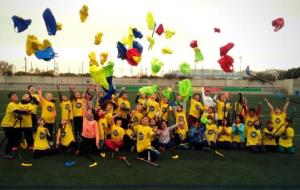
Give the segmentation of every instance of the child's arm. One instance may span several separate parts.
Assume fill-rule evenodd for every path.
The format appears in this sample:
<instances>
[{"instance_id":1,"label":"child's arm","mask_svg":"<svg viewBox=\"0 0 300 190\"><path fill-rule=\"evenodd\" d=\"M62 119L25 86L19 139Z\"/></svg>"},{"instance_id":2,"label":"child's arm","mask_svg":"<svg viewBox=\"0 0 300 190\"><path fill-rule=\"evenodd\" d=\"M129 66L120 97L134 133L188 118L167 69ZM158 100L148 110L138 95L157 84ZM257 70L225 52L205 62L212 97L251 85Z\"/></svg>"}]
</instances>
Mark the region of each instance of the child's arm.
<instances>
[{"instance_id":1,"label":"child's arm","mask_svg":"<svg viewBox=\"0 0 300 190\"><path fill-rule=\"evenodd\" d=\"M56 146L58 147L60 143L61 131L61 129L58 129L58 132L56 136Z\"/></svg>"},{"instance_id":2,"label":"child's arm","mask_svg":"<svg viewBox=\"0 0 300 190\"><path fill-rule=\"evenodd\" d=\"M70 101L76 100L75 99L75 91L74 93L75 86L74 85L70 85L69 88L70 97Z\"/></svg>"},{"instance_id":3,"label":"child's arm","mask_svg":"<svg viewBox=\"0 0 300 190\"><path fill-rule=\"evenodd\" d=\"M286 97L286 102L283 108L283 112L286 113L287 113L287 110L290 102L288 97L287 99Z\"/></svg>"},{"instance_id":4,"label":"child's arm","mask_svg":"<svg viewBox=\"0 0 300 190\"><path fill-rule=\"evenodd\" d=\"M175 129L180 125L177 124L175 124L169 127L168 128L169 131L171 131Z\"/></svg>"},{"instance_id":5,"label":"child's arm","mask_svg":"<svg viewBox=\"0 0 300 190\"><path fill-rule=\"evenodd\" d=\"M269 108L271 113L273 113L274 112L274 108L272 104L271 104L267 98L264 98L264 100Z\"/></svg>"},{"instance_id":6,"label":"child's arm","mask_svg":"<svg viewBox=\"0 0 300 190\"><path fill-rule=\"evenodd\" d=\"M96 141L96 146L99 150L100 146L100 143L99 145L100 140L99 135L99 130L98 125L96 121L94 121L94 126Z\"/></svg>"},{"instance_id":7,"label":"child's arm","mask_svg":"<svg viewBox=\"0 0 300 190\"><path fill-rule=\"evenodd\" d=\"M62 94L61 94L59 85L57 83L56 87L58 91L59 97L59 101L62 102Z\"/></svg>"},{"instance_id":8,"label":"child's arm","mask_svg":"<svg viewBox=\"0 0 300 190\"><path fill-rule=\"evenodd\" d=\"M38 94L40 102L43 100L42 90L39 86L38 88Z\"/></svg>"}]
</instances>

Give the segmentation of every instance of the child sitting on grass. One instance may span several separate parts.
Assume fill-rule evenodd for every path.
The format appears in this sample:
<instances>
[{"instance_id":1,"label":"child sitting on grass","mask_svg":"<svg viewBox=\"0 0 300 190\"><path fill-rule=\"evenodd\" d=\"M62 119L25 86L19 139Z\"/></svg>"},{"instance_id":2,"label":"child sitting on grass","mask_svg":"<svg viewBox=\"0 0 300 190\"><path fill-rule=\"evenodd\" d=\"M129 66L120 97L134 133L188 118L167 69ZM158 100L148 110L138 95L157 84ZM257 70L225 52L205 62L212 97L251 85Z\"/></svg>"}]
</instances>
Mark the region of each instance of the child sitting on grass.
<instances>
[{"instance_id":1,"label":"child sitting on grass","mask_svg":"<svg viewBox=\"0 0 300 190\"><path fill-rule=\"evenodd\" d=\"M49 130L46 126L45 120L42 118L38 120L38 126L36 129L34 137L33 156L33 158L39 158L42 156L52 155L53 153L50 148L49 142L48 140L50 136Z\"/></svg>"},{"instance_id":2,"label":"child sitting on grass","mask_svg":"<svg viewBox=\"0 0 300 190\"><path fill-rule=\"evenodd\" d=\"M244 131L245 127L243 123L242 124L243 118L243 116L242 115L238 115L235 117L235 121L232 125L232 131L233 145L233 149L244 149L245 145L245 136Z\"/></svg>"},{"instance_id":3,"label":"child sitting on grass","mask_svg":"<svg viewBox=\"0 0 300 190\"><path fill-rule=\"evenodd\" d=\"M276 152L277 145L275 137L275 130L273 122L270 120L266 122L266 127L264 129L263 137L263 141L264 149L268 152Z\"/></svg>"},{"instance_id":4,"label":"child sitting on grass","mask_svg":"<svg viewBox=\"0 0 300 190\"><path fill-rule=\"evenodd\" d=\"M286 119L285 122L286 122L283 126L283 131L280 136L279 139L278 148L278 152L281 153L287 152L288 153L293 154L295 153L295 149L293 145L294 131L294 129L292 127L291 121L290 119Z\"/></svg>"},{"instance_id":5,"label":"child sitting on grass","mask_svg":"<svg viewBox=\"0 0 300 190\"><path fill-rule=\"evenodd\" d=\"M248 129L247 136L247 140L246 147L250 152L254 153L265 152L262 145L262 137L260 129L261 127L261 123L260 119L257 119L257 120L253 122L253 127L249 128Z\"/></svg>"},{"instance_id":6,"label":"child sitting on grass","mask_svg":"<svg viewBox=\"0 0 300 190\"><path fill-rule=\"evenodd\" d=\"M231 149L232 147L232 127L227 124L228 120L227 118L223 118L222 123L222 125L218 127L218 134L217 147L223 149Z\"/></svg>"}]
</instances>

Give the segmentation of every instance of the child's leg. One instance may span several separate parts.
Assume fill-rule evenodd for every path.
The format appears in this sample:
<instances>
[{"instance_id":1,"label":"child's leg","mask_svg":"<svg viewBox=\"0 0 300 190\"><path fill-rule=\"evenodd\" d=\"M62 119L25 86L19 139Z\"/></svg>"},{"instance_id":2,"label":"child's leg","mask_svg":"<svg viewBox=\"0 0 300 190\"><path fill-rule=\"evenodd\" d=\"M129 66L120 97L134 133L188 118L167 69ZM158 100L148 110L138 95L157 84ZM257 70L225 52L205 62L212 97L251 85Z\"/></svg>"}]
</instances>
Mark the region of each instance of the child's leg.
<instances>
[{"instance_id":1,"label":"child's leg","mask_svg":"<svg viewBox=\"0 0 300 190\"><path fill-rule=\"evenodd\" d=\"M115 151L117 147L115 142L113 140L109 139L105 140L105 145L109 150L114 151Z\"/></svg>"},{"instance_id":2,"label":"child's leg","mask_svg":"<svg viewBox=\"0 0 300 190\"><path fill-rule=\"evenodd\" d=\"M75 117L73 118L74 124L74 134L75 138L79 137L81 135L82 129L82 119L83 121L82 117Z\"/></svg>"},{"instance_id":3,"label":"child's leg","mask_svg":"<svg viewBox=\"0 0 300 190\"><path fill-rule=\"evenodd\" d=\"M131 147L134 145L134 141L126 134L123 136L123 140L124 146L126 150L126 151L130 151Z\"/></svg>"},{"instance_id":4,"label":"child's leg","mask_svg":"<svg viewBox=\"0 0 300 190\"><path fill-rule=\"evenodd\" d=\"M240 145L238 142L233 142L232 144L232 148L236 150L237 149L239 149Z\"/></svg>"},{"instance_id":5,"label":"child's leg","mask_svg":"<svg viewBox=\"0 0 300 190\"><path fill-rule=\"evenodd\" d=\"M294 147L293 146L288 148L287 147L287 152L291 154L294 154L296 152Z\"/></svg>"},{"instance_id":6,"label":"child's leg","mask_svg":"<svg viewBox=\"0 0 300 190\"><path fill-rule=\"evenodd\" d=\"M232 143L228 141L224 141L223 144L224 142L224 148L228 150L232 149Z\"/></svg>"},{"instance_id":7,"label":"child's leg","mask_svg":"<svg viewBox=\"0 0 300 190\"><path fill-rule=\"evenodd\" d=\"M24 135L27 143L28 147L33 147L33 139L32 128L23 128Z\"/></svg>"},{"instance_id":8,"label":"child's leg","mask_svg":"<svg viewBox=\"0 0 300 190\"><path fill-rule=\"evenodd\" d=\"M42 154L41 150L34 150L33 153L33 158L39 158L43 155Z\"/></svg>"},{"instance_id":9,"label":"child's leg","mask_svg":"<svg viewBox=\"0 0 300 190\"><path fill-rule=\"evenodd\" d=\"M35 130L37 127L37 114L31 114L32 124L32 130Z\"/></svg>"},{"instance_id":10,"label":"child's leg","mask_svg":"<svg viewBox=\"0 0 300 190\"><path fill-rule=\"evenodd\" d=\"M254 146L248 146L249 151L253 153L258 153L258 149L257 146L253 145Z\"/></svg>"},{"instance_id":11,"label":"child's leg","mask_svg":"<svg viewBox=\"0 0 300 190\"><path fill-rule=\"evenodd\" d=\"M14 135L15 135L14 133L15 129L11 127L5 127L3 128L7 139L7 143L5 151L5 154L10 154L12 153L12 149L14 146Z\"/></svg>"},{"instance_id":12,"label":"child's leg","mask_svg":"<svg viewBox=\"0 0 300 190\"><path fill-rule=\"evenodd\" d=\"M278 144L277 150L280 154L281 153L285 152L285 148L279 145Z\"/></svg>"},{"instance_id":13,"label":"child's leg","mask_svg":"<svg viewBox=\"0 0 300 190\"><path fill-rule=\"evenodd\" d=\"M182 141L180 135L179 134L175 134L174 137L174 142L176 146L180 145Z\"/></svg>"},{"instance_id":14,"label":"child's leg","mask_svg":"<svg viewBox=\"0 0 300 190\"><path fill-rule=\"evenodd\" d=\"M52 123L45 123L45 126L49 131L50 136L48 140L53 141L53 135L54 131L53 133L54 124Z\"/></svg>"}]
</instances>

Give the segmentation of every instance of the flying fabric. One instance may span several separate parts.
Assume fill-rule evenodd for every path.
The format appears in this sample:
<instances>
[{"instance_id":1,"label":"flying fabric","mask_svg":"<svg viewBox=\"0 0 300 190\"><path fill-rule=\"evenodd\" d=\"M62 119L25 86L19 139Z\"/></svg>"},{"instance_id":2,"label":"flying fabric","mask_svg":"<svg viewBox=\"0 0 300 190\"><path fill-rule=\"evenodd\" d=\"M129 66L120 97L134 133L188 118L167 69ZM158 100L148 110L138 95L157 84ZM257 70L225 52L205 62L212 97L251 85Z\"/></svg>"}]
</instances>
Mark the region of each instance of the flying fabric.
<instances>
[{"instance_id":1,"label":"flying fabric","mask_svg":"<svg viewBox=\"0 0 300 190\"><path fill-rule=\"evenodd\" d=\"M164 54L172 54L173 52L174 51L167 47L163 48L162 47L161 52Z\"/></svg>"},{"instance_id":2,"label":"flying fabric","mask_svg":"<svg viewBox=\"0 0 300 190\"><path fill-rule=\"evenodd\" d=\"M272 25L274 28L274 32L276 32L280 30L284 25L285 23L283 18L281 17L279 18L278 18L272 21Z\"/></svg>"},{"instance_id":3,"label":"flying fabric","mask_svg":"<svg viewBox=\"0 0 300 190\"><path fill-rule=\"evenodd\" d=\"M137 28L133 28L132 31L134 38L137 38L142 39L143 38L143 34L139 31L138 30Z\"/></svg>"},{"instance_id":4,"label":"flying fabric","mask_svg":"<svg viewBox=\"0 0 300 190\"><path fill-rule=\"evenodd\" d=\"M100 54L100 62L102 66L106 61L107 61L108 53L109 52L104 52Z\"/></svg>"},{"instance_id":5,"label":"flying fabric","mask_svg":"<svg viewBox=\"0 0 300 190\"><path fill-rule=\"evenodd\" d=\"M162 24L161 24L157 27L156 32L159 36L160 35L163 33L164 33L164 28Z\"/></svg>"},{"instance_id":6,"label":"flying fabric","mask_svg":"<svg viewBox=\"0 0 300 190\"><path fill-rule=\"evenodd\" d=\"M182 63L180 66L180 71L184 74L190 74L191 73L191 69L189 64L187 63Z\"/></svg>"},{"instance_id":7,"label":"flying fabric","mask_svg":"<svg viewBox=\"0 0 300 190\"><path fill-rule=\"evenodd\" d=\"M165 38L168 39L172 38L172 36L176 34L175 32L170 30L166 30L165 33Z\"/></svg>"},{"instance_id":8,"label":"flying fabric","mask_svg":"<svg viewBox=\"0 0 300 190\"><path fill-rule=\"evenodd\" d=\"M162 66L164 65L163 62L156 58L152 58L151 63L151 70L153 74L157 74L161 69Z\"/></svg>"},{"instance_id":9,"label":"flying fabric","mask_svg":"<svg viewBox=\"0 0 300 190\"><path fill-rule=\"evenodd\" d=\"M196 47L198 48L194 48L194 50L195 58L194 60L197 64L199 61L203 61L204 59L203 55L200 49L201 48Z\"/></svg>"},{"instance_id":10,"label":"flying fabric","mask_svg":"<svg viewBox=\"0 0 300 190\"><path fill-rule=\"evenodd\" d=\"M83 6L80 10L79 15L80 13L80 19L82 23L84 23L89 15L88 12L89 9L87 5L83 5Z\"/></svg>"},{"instance_id":11,"label":"flying fabric","mask_svg":"<svg viewBox=\"0 0 300 190\"><path fill-rule=\"evenodd\" d=\"M192 87L191 81L189 79L185 79L178 82L178 91L179 95L183 97L187 97L191 95Z\"/></svg>"},{"instance_id":12,"label":"flying fabric","mask_svg":"<svg viewBox=\"0 0 300 190\"><path fill-rule=\"evenodd\" d=\"M55 58L56 54L53 49L52 47L49 47L43 50L38 50L35 52L35 56L39 59L42 59L46 61L50 61L51 59Z\"/></svg>"},{"instance_id":13,"label":"flying fabric","mask_svg":"<svg viewBox=\"0 0 300 190\"><path fill-rule=\"evenodd\" d=\"M155 43L154 38L152 36L149 36L148 35L147 40L149 43L149 49L152 49Z\"/></svg>"},{"instance_id":14,"label":"flying fabric","mask_svg":"<svg viewBox=\"0 0 300 190\"><path fill-rule=\"evenodd\" d=\"M197 48L198 47L197 40L193 40L192 42L191 40L190 47L193 48Z\"/></svg>"},{"instance_id":15,"label":"flying fabric","mask_svg":"<svg viewBox=\"0 0 300 190\"><path fill-rule=\"evenodd\" d=\"M106 77L110 77L113 76L114 68L114 62L110 61L109 61L105 67L104 65L105 75Z\"/></svg>"},{"instance_id":16,"label":"flying fabric","mask_svg":"<svg viewBox=\"0 0 300 190\"><path fill-rule=\"evenodd\" d=\"M214 28L214 32L216 33L220 33L222 31L218 28Z\"/></svg>"},{"instance_id":17,"label":"flying fabric","mask_svg":"<svg viewBox=\"0 0 300 190\"><path fill-rule=\"evenodd\" d=\"M109 87L109 85L106 79L105 72L105 71L104 67L98 67L97 65L93 64L89 66L89 70L91 77L93 81L101 86L103 86L103 88L108 89Z\"/></svg>"},{"instance_id":18,"label":"flying fabric","mask_svg":"<svg viewBox=\"0 0 300 190\"><path fill-rule=\"evenodd\" d=\"M118 58L122 59L122 60L126 59L126 54L127 50L125 46L120 42L117 43L118 54Z\"/></svg>"},{"instance_id":19,"label":"flying fabric","mask_svg":"<svg viewBox=\"0 0 300 190\"><path fill-rule=\"evenodd\" d=\"M153 16L152 12L148 12L146 18L147 25L149 30L154 30L155 26L154 16Z\"/></svg>"},{"instance_id":20,"label":"flying fabric","mask_svg":"<svg viewBox=\"0 0 300 190\"><path fill-rule=\"evenodd\" d=\"M52 12L49 8L48 9L47 7L43 13L43 17L48 33L48 35L55 35L57 30L57 24Z\"/></svg>"},{"instance_id":21,"label":"flying fabric","mask_svg":"<svg viewBox=\"0 0 300 190\"><path fill-rule=\"evenodd\" d=\"M100 32L96 34L94 39L94 43L95 45L99 45L102 41L102 39L103 33Z\"/></svg>"},{"instance_id":22,"label":"flying fabric","mask_svg":"<svg viewBox=\"0 0 300 190\"><path fill-rule=\"evenodd\" d=\"M63 24L62 26L62 24L57 22L56 25L56 27L57 31L61 31L62 29Z\"/></svg>"},{"instance_id":23,"label":"flying fabric","mask_svg":"<svg viewBox=\"0 0 300 190\"><path fill-rule=\"evenodd\" d=\"M232 57L228 55L226 55L224 56L218 60L218 62L220 65L220 66L224 72L233 72L233 65L234 61Z\"/></svg>"},{"instance_id":24,"label":"flying fabric","mask_svg":"<svg viewBox=\"0 0 300 190\"><path fill-rule=\"evenodd\" d=\"M15 31L19 33L24 31L28 28L32 21L30 20L32 19L25 19L21 17L17 16L12 16L12 20L14 24L14 27Z\"/></svg>"},{"instance_id":25,"label":"flying fabric","mask_svg":"<svg viewBox=\"0 0 300 190\"><path fill-rule=\"evenodd\" d=\"M157 92L158 90L158 85L155 84L151 86L145 86L140 88L139 91L141 94L151 95Z\"/></svg>"},{"instance_id":26,"label":"flying fabric","mask_svg":"<svg viewBox=\"0 0 300 190\"><path fill-rule=\"evenodd\" d=\"M133 66L137 66L138 64L139 62L140 64L141 59L141 55L137 49L135 48L130 48L132 49L128 49L126 53L126 59L129 64Z\"/></svg>"},{"instance_id":27,"label":"flying fabric","mask_svg":"<svg viewBox=\"0 0 300 190\"><path fill-rule=\"evenodd\" d=\"M234 43L230 42L224 46L220 48L220 55L222 58L225 54L226 56L228 52L234 47Z\"/></svg>"},{"instance_id":28,"label":"flying fabric","mask_svg":"<svg viewBox=\"0 0 300 190\"><path fill-rule=\"evenodd\" d=\"M140 54L142 54L143 50L143 49L142 45L138 42L137 41L133 41L133 48L137 49Z\"/></svg>"},{"instance_id":29,"label":"flying fabric","mask_svg":"<svg viewBox=\"0 0 300 190\"><path fill-rule=\"evenodd\" d=\"M28 35L27 37L26 44L26 53L29 57L30 56L36 52L38 50L45 50L45 49L50 47L52 46L50 41L46 39L41 43L36 36L32 35Z\"/></svg>"},{"instance_id":30,"label":"flying fabric","mask_svg":"<svg viewBox=\"0 0 300 190\"><path fill-rule=\"evenodd\" d=\"M90 60L89 65L92 66L93 65L98 66L99 65L96 59L96 53L94 52L90 52L88 56Z\"/></svg>"},{"instance_id":31,"label":"flying fabric","mask_svg":"<svg viewBox=\"0 0 300 190\"><path fill-rule=\"evenodd\" d=\"M171 99L172 89L173 88L168 87L164 89L163 88L162 95L163 97L168 99L169 101Z\"/></svg>"}]
</instances>

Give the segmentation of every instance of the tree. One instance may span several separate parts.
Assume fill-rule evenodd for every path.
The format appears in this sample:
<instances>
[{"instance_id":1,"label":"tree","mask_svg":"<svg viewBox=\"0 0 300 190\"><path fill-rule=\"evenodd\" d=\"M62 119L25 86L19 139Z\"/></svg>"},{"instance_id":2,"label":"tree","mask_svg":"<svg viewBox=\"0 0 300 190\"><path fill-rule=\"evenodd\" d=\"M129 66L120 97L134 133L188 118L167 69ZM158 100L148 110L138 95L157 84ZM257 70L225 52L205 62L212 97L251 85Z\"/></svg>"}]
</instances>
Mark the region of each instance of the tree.
<instances>
[{"instance_id":1,"label":"tree","mask_svg":"<svg viewBox=\"0 0 300 190\"><path fill-rule=\"evenodd\" d=\"M3 75L11 76L13 73L14 65L7 63L9 62L4 61L0 61L0 74Z\"/></svg>"}]
</instances>

